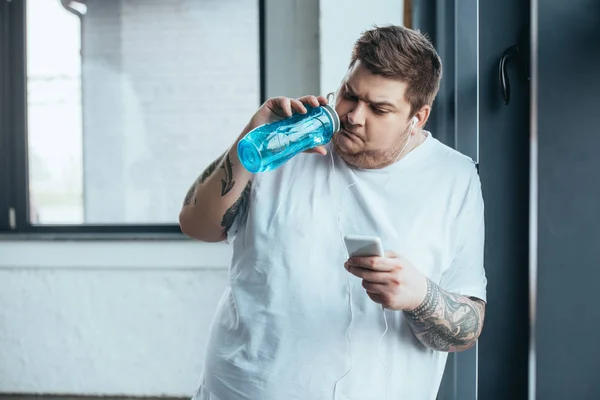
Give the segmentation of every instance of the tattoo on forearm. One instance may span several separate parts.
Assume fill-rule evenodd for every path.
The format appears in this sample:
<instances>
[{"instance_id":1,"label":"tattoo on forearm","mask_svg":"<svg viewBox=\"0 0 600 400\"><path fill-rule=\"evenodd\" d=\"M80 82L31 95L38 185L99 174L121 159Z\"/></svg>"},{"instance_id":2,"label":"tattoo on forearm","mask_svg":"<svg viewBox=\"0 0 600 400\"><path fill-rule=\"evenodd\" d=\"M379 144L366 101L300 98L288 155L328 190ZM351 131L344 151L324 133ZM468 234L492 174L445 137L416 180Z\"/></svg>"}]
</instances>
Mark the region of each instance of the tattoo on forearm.
<instances>
[{"instance_id":1,"label":"tattoo on forearm","mask_svg":"<svg viewBox=\"0 0 600 400\"><path fill-rule=\"evenodd\" d=\"M194 194L195 194L195 190L197 186L198 182L198 180L196 180L189 189L184 199L183 205L186 206L191 204L193 198L195 204L196 200Z\"/></svg>"},{"instance_id":2,"label":"tattoo on forearm","mask_svg":"<svg viewBox=\"0 0 600 400\"><path fill-rule=\"evenodd\" d=\"M196 180L189 189L184 199L184 207L192 203L196 204L195 192L197 187L201 184L205 182L213 173L221 162L224 156L222 155L210 164L202 173Z\"/></svg>"},{"instance_id":3,"label":"tattoo on forearm","mask_svg":"<svg viewBox=\"0 0 600 400\"><path fill-rule=\"evenodd\" d=\"M223 158L223 154L221 156L211 163L204 171L201 175L200 179L200 183L204 183L213 173L221 162Z\"/></svg>"},{"instance_id":4,"label":"tattoo on forearm","mask_svg":"<svg viewBox=\"0 0 600 400\"><path fill-rule=\"evenodd\" d=\"M233 179L232 164L230 160L229 154L227 154L225 159L221 167L225 173L225 178L221 180L222 183L221 196L225 196L233 187L235 185L235 181Z\"/></svg>"},{"instance_id":5,"label":"tattoo on forearm","mask_svg":"<svg viewBox=\"0 0 600 400\"><path fill-rule=\"evenodd\" d=\"M249 181L238 199L225 213L222 219L221 225L223 229L223 233L226 233L231 227L238 213L246 211L250 195L251 187L251 181Z\"/></svg>"},{"instance_id":6,"label":"tattoo on forearm","mask_svg":"<svg viewBox=\"0 0 600 400\"><path fill-rule=\"evenodd\" d=\"M428 285L426 298L421 305L411 312L403 312L412 327L415 334L422 343L433 349L441 351L453 351L469 347L475 342L481 330L484 318L485 304L481 299L467 297L447 292L428 279L426 284Z\"/></svg>"}]
</instances>

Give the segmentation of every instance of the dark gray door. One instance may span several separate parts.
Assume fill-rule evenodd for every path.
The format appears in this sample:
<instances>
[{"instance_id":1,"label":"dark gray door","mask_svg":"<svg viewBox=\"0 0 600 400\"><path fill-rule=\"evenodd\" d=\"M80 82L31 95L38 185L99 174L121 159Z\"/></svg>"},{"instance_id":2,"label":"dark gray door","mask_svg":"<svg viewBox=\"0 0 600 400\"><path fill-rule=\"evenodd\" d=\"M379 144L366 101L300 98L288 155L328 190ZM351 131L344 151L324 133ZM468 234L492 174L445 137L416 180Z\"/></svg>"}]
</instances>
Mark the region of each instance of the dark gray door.
<instances>
[{"instance_id":1,"label":"dark gray door","mask_svg":"<svg viewBox=\"0 0 600 400\"><path fill-rule=\"evenodd\" d=\"M486 239L485 258L488 283L488 302L484 330L479 341L479 399L527 399L529 323L528 318L528 246L529 170L529 85L527 65L529 58L529 12L530 2L525 0L480 1L479 69L481 76L479 110L480 117L479 130L480 173L486 210ZM505 75L508 83L506 91L501 89L499 66L502 56L508 49L513 58L506 58ZM504 101L509 86L510 98L507 105Z\"/></svg>"},{"instance_id":2,"label":"dark gray door","mask_svg":"<svg viewBox=\"0 0 600 400\"><path fill-rule=\"evenodd\" d=\"M414 27L426 33L432 40L442 60L444 71L439 94L432 109L432 113L426 128L439 140L467 155L477 162L479 157L478 140L479 133L478 116L478 90L479 86L478 53L479 11L478 0L419 0L413 2L413 21ZM477 368L478 350L476 346L468 351L449 354L437 400L475 400L477 396Z\"/></svg>"},{"instance_id":3,"label":"dark gray door","mask_svg":"<svg viewBox=\"0 0 600 400\"><path fill-rule=\"evenodd\" d=\"M485 326L477 348L450 356L437 400L506 399L527 399L528 303L528 253L529 83L527 73L529 26L529 1L519 0L489 1L467 0L421 0L413 2L415 26L430 35L444 63L444 78L428 127L438 139L478 161L486 209L486 270L488 278L488 305ZM511 91L508 106L500 87L499 64L504 52L509 48L506 71ZM524 58L519 59L515 44Z\"/></svg>"},{"instance_id":4,"label":"dark gray door","mask_svg":"<svg viewBox=\"0 0 600 400\"><path fill-rule=\"evenodd\" d=\"M561 399L600 399L600 129L600 0L555 0L551 1L538 1L538 73L537 109L539 165L537 185L539 190L537 231L538 235L536 353L536 398L546 400Z\"/></svg>"}]
</instances>

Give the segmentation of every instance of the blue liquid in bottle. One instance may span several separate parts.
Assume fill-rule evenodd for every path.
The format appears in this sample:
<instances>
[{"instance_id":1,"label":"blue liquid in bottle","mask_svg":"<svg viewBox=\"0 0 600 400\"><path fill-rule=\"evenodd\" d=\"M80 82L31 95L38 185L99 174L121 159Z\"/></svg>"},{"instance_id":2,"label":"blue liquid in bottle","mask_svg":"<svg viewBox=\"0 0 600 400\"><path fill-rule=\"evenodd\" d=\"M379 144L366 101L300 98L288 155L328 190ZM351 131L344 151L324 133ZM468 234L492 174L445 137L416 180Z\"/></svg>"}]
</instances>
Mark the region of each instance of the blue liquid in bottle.
<instances>
[{"instance_id":1,"label":"blue liquid in bottle","mask_svg":"<svg viewBox=\"0 0 600 400\"><path fill-rule=\"evenodd\" d=\"M327 144L339 129L340 125L339 117L334 109L329 105L314 107L306 105L307 114L297 114L282 120L259 126L247 133L239 142L237 148L239 158L243 166L251 173L258 173L273 170L279 167L297 154L314 147Z\"/></svg>"}]
</instances>

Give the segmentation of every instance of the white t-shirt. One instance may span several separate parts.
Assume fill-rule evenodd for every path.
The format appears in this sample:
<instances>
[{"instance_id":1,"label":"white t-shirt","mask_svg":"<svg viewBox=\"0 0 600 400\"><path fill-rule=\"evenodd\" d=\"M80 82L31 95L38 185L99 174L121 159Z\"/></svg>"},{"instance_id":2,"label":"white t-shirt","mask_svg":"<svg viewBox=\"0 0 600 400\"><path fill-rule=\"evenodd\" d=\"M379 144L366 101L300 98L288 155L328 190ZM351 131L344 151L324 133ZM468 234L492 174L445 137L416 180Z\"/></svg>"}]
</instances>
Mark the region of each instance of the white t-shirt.
<instances>
[{"instance_id":1,"label":"white t-shirt","mask_svg":"<svg viewBox=\"0 0 600 400\"><path fill-rule=\"evenodd\" d=\"M483 266L484 210L479 178L473 160L442 144L428 133L427 140L395 164L380 170L364 170L351 167L329 150L329 155L300 154L276 170L254 176L248 209L240 215L227 236L233 247L233 257L229 272L229 284L218 306L206 350L205 371L195 400L333 400L335 383L350 370L338 384L335 400L385 400L386 384L389 399L435 399L448 354L428 349L419 342L400 311L384 310L389 328L381 340L385 327L382 307L367 296L360 279L348 273L343 266L348 257L342 238L345 234L375 235L381 238L385 250L392 250L406 258L425 275L449 291L486 300L486 279ZM349 284L351 289L352 316L350 312Z\"/></svg>"}]
</instances>

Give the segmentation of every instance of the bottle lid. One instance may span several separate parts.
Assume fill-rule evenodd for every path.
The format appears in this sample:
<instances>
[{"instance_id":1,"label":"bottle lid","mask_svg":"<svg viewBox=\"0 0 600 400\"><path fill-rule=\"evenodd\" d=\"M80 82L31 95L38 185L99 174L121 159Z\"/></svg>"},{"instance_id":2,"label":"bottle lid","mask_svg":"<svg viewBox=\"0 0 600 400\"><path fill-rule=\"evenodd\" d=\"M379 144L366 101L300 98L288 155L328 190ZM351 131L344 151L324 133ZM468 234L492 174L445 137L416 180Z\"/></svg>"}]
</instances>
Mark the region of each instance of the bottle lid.
<instances>
[{"instance_id":1,"label":"bottle lid","mask_svg":"<svg viewBox=\"0 0 600 400\"><path fill-rule=\"evenodd\" d=\"M237 149L239 158L241 163L246 170L252 173L256 173L260 172L262 165L262 159L261 155L259 151L254 144L250 141L242 139L238 144Z\"/></svg>"},{"instance_id":2,"label":"bottle lid","mask_svg":"<svg viewBox=\"0 0 600 400\"><path fill-rule=\"evenodd\" d=\"M327 95L328 103L328 104L322 106L325 111L329 114L333 122L333 134L335 134L340 128L340 120L339 116L332 105L334 97L334 93L330 93ZM331 101L330 99L331 96Z\"/></svg>"}]
</instances>

